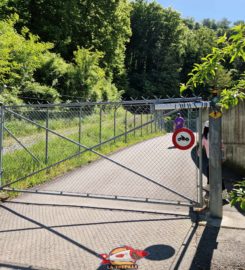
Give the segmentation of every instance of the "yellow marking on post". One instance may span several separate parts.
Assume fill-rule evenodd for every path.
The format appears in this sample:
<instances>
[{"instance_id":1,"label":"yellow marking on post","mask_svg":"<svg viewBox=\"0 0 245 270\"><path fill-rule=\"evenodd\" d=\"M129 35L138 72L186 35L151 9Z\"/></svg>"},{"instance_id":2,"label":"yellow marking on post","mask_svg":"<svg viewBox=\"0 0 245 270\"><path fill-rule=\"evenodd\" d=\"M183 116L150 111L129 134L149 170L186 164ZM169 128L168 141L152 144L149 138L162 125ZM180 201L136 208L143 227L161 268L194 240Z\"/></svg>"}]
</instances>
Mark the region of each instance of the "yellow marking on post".
<instances>
[{"instance_id":1,"label":"yellow marking on post","mask_svg":"<svg viewBox=\"0 0 245 270\"><path fill-rule=\"evenodd\" d=\"M221 114L223 113L214 111L210 113L209 116L215 119L219 118L223 115Z\"/></svg>"}]
</instances>

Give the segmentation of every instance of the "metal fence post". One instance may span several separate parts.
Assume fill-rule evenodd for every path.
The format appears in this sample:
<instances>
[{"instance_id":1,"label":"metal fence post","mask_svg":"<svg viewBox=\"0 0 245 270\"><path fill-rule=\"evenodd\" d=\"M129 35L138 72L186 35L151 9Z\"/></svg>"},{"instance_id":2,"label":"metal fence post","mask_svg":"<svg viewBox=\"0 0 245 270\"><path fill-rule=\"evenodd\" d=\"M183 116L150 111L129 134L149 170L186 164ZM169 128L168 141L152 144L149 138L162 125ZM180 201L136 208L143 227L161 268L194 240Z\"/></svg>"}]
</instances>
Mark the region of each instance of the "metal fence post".
<instances>
[{"instance_id":1,"label":"metal fence post","mask_svg":"<svg viewBox=\"0 0 245 270\"><path fill-rule=\"evenodd\" d=\"M4 133L3 135L4 131L4 108L3 104L0 104L0 188L2 185L3 169L3 141Z\"/></svg>"},{"instance_id":2,"label":"metal fence post","mask_svg":"<svg viewBox=\"0 0 245 270\"><path fill-rule=\"evenodd\" d=\"M48 162L48 137L49 133L48 135L49 121L49 110L47 106L46 115L46 129L47 127L46 132L46 136L45 141L46 139L45 148L45 164L49 163Z\"/></svg>"},{"instance_id":3,"label":"metal fence post","mask_svg":"<svg viewBox=\"0 0 245 270\"><path fill-rule=\"evenodd\" d=\"M210 187L210 215L215 218L222 218L222 214L223 209L222 202L222 178L221 155L221 121L221 117L217 118L209 117L209 154L209 165Z\"/></svg>"},{"instance_id":4,"label":"metal fence post","mask_svg":"<svg viewBox=\"0 0 245 270\"><path fill-rule=\"evenodd\" d=\"M150 116L151 121L153 120L154 106L155 105L150 105L150 109L151 117ZM151 122L151 133L153 133L153 123Z\"/></svg>"},{"instance_id":5,"label":"metal fence post","mask_svg":"<svg viewBox=\"0 0 245 270\"><path fill-rule=\"evenodd\" d=\"M80 105L79 110L79 124L78 122L79 126L78 133L79 139L78 137L79 144L80 144L81 144L81 124L82 112L82 105ZM81 146L82 145L80 145L79 146L79 153L81 150Z\"/></svg>"},{"instance_id":6,"label":"metal fence post","mask_svg":"<svg viewBox=\"0 0 245 270\"><path fill-rule=\"evenodd\" d=\"M117 108L115 105L114 110L114 138L116 135L116 114ZM116 139L114 139L114 144L116 141Z\"/></svg>"},{"instance_id":7,"label":"metal fence post","mask_svg":"<svg viewBox=\"0 0 245 270\"><path fill-rule=\"evenodd\" d=\"M141 136L143 136L143 132L142 128L143 122L143 116L141 112Z\"/></svg>"},{"instance_id":8,"label":"metal fence post","mask_svg":"<svg viewBox=\"0 0 245 270\"><path fill-rule=\"evenodd\" d=\"M149 122L149 114L147 112L147 124ZM149 126L147 125L147 134L149 134Z\"/></svg>"},{"instance_id":9,"label":"metal fence post","mask_svg":"<svg viewBox=\"0 0 245 270\"><path fill-rule=\"evenodd\" d=\"M163 114L161 111L159 114L161 126L161 133L164 129L164 125Z\"/></svg>"},{"instance_id":10,"label":"metal fence post","mask_svg":"<svg viewBox=\"0 0 245 270\"><path fill-rule=\"evenodd\" d=\"M155 132L158 131L162 131L162 116L160 111L155 111L154 115L155 121Z\"/></svg>"},{"instance_id":11,"label":"metal fence post","mask_svg":"<svg viewBox=\"0 0 245 270\"><path fill-rule=\"evenodd\" d=\"M155 122L154 120L154 128L156 133L157 129L157 113L155 110L154 115Z\"/></svg>"},{"instance_id":12,"label":"metal fence post","mask_svg":"<svg viewBox=\"0 0 245 270\"><path fill-rule=\"evenodd\" d=\"M125 143L127 143L127 110L125 110Z\"/></svg>"},{"instance_id":13,"label":"metal fence post","mask_svg":"<svg viewBox=\"0 0 245 270\"><path fill-rule=\"evenodd\" d=\"M202 108L199 108L199 113L197 129L198 129L198 137L199 145L198 149L199 159L199 175L198 179L199 179L198 183L199 199L198 201L200 205L200 207L203 207L203 169L202 152Z\"/></svg>"},{"instance_id":14,"label":"metal fence post","mask_svg":"<svg viewBox=\"0 0 245 270\"><path fill-rule=\"evenodd\" d=\"M134 138L136 134L135 126L136 128L136 112L134 112Z\"/></svg>"},{"instance_id":15,"label":"metal fence post","mask_svg":"<svg viewBox=\"0 0 245 270\"><path fill-rule=\"evenodd\" d=\"M100 113L99 128L99 142L101 145L102 141L102 105L100 105Z\"/></svg>"}]
</instances>

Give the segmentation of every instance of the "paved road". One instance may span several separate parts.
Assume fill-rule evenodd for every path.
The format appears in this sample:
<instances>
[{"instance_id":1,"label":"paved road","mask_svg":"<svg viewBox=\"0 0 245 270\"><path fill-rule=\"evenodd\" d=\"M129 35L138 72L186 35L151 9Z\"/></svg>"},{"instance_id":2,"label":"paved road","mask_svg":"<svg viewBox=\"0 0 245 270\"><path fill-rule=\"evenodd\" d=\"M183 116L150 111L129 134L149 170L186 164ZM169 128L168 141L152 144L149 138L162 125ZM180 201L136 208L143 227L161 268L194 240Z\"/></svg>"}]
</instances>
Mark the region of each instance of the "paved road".
<instances>
[{"instance_id":1,"label":"paved road","mask_svg":"<svg viewBox=\"0 0 245 270\"><path fill-rule=\"evenodd\" d=\"M54 181L45 186L40 187L40 189L59 191L78 192L85 193L126 196L167 200L170 201L178 201L187 202L191 200L197 201L197 169L191 155L191 150L182 151L173 147L171 140L172 133L167 135L148 140L118 152L110 156L110 158L123 166L120 166L102 158L98 161L94 162L87 166L75 170L58 178ZM136 172L140 174L132 173L127 168Z\"/></svg>"},{"instance_id":2,"label":"paved road","mask_svg":"<svg viewBox=\"0 0 245 270\"><path fill-rule=\"evenodd\" d=\"M107 268L100 266L100 253L108 253L117 246L128 245L134 248L147 250L151 254L146 258L138 261L139 269L146 270L173 269L179 262L186 240L193 230L193 223L189 215L189 209L178 206L155 205L149 204L92 199L26 194L0 205L0 248L0 269L64 269L103 270ZM191 157L191 151L181 151L172 147L170 135L149 140L113 154L110 158L171 189L192 199L196 199L196 168ZM187 201L183 196L171 192L148 180L106 160L100 160L89 165L62 176L50 183L40 187L40 189L118 195L150 198L177 201Z\"/></svg>"}]
</instances>

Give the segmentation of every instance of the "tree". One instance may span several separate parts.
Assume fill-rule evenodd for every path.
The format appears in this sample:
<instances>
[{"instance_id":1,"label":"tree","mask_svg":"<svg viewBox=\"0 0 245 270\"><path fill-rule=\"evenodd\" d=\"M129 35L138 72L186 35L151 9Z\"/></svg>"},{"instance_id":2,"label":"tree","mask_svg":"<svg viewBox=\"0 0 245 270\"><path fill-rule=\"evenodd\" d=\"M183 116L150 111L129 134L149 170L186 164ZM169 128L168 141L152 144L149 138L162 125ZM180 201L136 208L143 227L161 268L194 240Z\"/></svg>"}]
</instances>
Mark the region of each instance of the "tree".
<instances>
[{"instance_id":1,"label":"tree","mask_svg":"<svg viewBox=\"0 0 245 270\"><path fill-rule=\"evenodd\" d=\"M0 21L0 53L1 57L0 62L0 89L2 90L1 95L1 101L5 103L14 103L19 102L27 86L32 90L31 84L35 83L34 77L34 73L41 65L41 60L43 55L54 46L50 43L44 43L39 41L38 37L31 34L27 28L22 28L22 34L18 34L14 28L15 23L18 21L18 16L15 15L7 20ZM58 97L58 93L53 89L48 89L46 87L44 92L49 92L48 96L50 101L54 101ZM39 91L42 87L40 84ZM41 94L40 90L38 94Z\"/></svg>"},{"instance_id":2,"label":"tree","mask_svg":"<svg viewBox=\"0 0 245 270\"><path fill-rule=\"evenodd\" d=\"M66 75L66 87L63 88L63 92L65 95L78 97L78 99L86 100L89 99L94 101L99 100L114 100L120 98L120 93L118 93L117 89L110 79L106 78L105 72L99 65L100 60L103 56L103 53L99 52L92 52L86 49L80 48L74 53L74 64L70 65Z\"/></svg>"},{"instance_id":3,"label":"tree","mask_svg":"<svg viewBox=\"0 0 245 270\"><path fill-rule=\"evenodd\" d=\"M217 30L218 26L215 20L213 19L205 18L207 19L203 19L202 21L202 25L208 28L213 30Z\"/></svg>"},{"instance_id":4,"label":"tree","mask_svg":"<svg viewBox=\"0 0 245 270\"><path fill-rule=\"evenodd\" d=\"M124 87L125 69L124 65L125 45L128 41L131 34L130 25L130 6L127 0L48 0L9 0L7 5L2 12L5 14L9 14L14 11L19 13L21 20L19 23L19 29L26 25L31 32L39 36L44 41L53 43L54 47L53 51L61 54L62 57L69 61L73 60L73 52L77 50L77 47L82 47L95 52L99 51L103 52L103 57L100 62L101 67L105 69L107 77L111 77L118 84L120 89Z\"/></svg>"},{"instance_id":5,"label":"tree","mask_svg":"<svg viewBox=\"0 0 245 270\"><path fill-rule=\"evenodd\" d=\"M159 96L163 96L176 94L178 90L179 72L181 66L179 60L180 55L179 50L180 40L182 29L181 19L179 14L171 9L164 9L158 4L154 2L148 3L143 0L138 0L132 3L131 23L132 31L132 36L130 42L127 47L126 56L126 62L129 84L129 89L125 96L138 97L144 96L153 97L154 95Z\"/></svg>"},{"instance_id":6,"label":"tree","mask_svg":"<svg viewBox=\"0 0 245 270\"><path fill-rule=\"evenodd\" d=\"M215 44L215 40L216 36L214 31L206 27L199 27L201 28L195 30L191 30L187 28L184 28L184 29L181 40L182 48L183 51L182 56L182 69L180 75L180 81L185 82L188 80L188 75L191 71L193 67L194 63L200 63L202 58L212 51L212 48Z\"/></svg>"},{"instance_id":7,"label":"tree","mask_svg":"<svg viewBox=\"0 0 245 270\"><path fill-rule=\"evenodd\" d=\"M218 69L227 61L231 63L238 59L242 59L243 63L245 60L245 25L239 25L232 28L233 33L228 39L225 35L220 38L218 38L217 43L220 47L214 47L211 53L204 57L201 64L195 64L195 66L190 74L190 78L186 84L182 84L181 89L181 94L188 88L194 90L198 85L205 86L209 80L213 80L217 76L216 71ZM239 99L245 99L244 89L241 89L241 84L242 86L244 82L244 78L242 75L233 85L227 88L223 88L219 89L221 93L221 97L220 104L223 108L228 108L238 104Z\"/></svg>"}]
</instances>

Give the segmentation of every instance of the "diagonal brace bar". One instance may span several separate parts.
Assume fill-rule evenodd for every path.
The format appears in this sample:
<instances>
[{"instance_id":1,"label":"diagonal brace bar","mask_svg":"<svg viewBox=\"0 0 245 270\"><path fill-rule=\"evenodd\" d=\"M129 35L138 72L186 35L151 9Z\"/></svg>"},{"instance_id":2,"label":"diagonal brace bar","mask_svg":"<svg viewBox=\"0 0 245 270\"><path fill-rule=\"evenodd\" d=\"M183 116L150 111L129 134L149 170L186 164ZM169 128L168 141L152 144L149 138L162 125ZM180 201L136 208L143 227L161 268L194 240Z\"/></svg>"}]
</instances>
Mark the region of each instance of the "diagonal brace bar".
<instances>
[{"instance_id":1,"label":"diagonal brace bar","mask_svg":"<svg viewBox=\"0 0 245 270\"><path fill-rule=\"evenodd\" d=\"M66 158L55 163L49 165L36 171L24 176L17 179L5 185L1 186L0 185L0 190L3 190L4 188L21 181L29 177L31 177L39 173L52 168L64 162L69 160L86 152L90 150L91 149L97 148L101 146L123 136L125 136L125 133L122 133L114 137L93 146L88 149L83 150L76 153ZM126 132L129 133L141 128L141 126L139 126L135 128L128 131ZM145 126L155 121L153 120L152 120L147 123L143 124L143 126Z\"/></svg>"},{"instance_id":2,"label":"diagonal brace bar","mask_svg":"<svg viewBox=\"0 0 245 270\"><path fill-rule=\"evenodd\" d=\"M82 147L91 152L103 158L104 159L109 161L133 173L134 174L139 176L158 186L171 192L187 200L192 202L193 201L192 199L181 194L166 186L161 184L154 180L120 163L96 151L86 146L75 141L56 132L37 123L23 116L8 109L4 109L7 111L15 115L20 118L25 120L45 130L47 130L55 135L56 135L72 143Z\"/></svg>"},{"instance_id":3,"label":"diagonal brace bar","mask_svg":"<svg viewBox=\"0 0 245 270\"><path fill-rule=\"evenodd\" d=\"M14 138L26 151L31 155L33 159L39 163L41 163L41 161L37 158L35 157L33 153L29 150L27 148L12 132L7 128L5 126L4 128L12 138Z\"/></svg>"}]
</instances>

